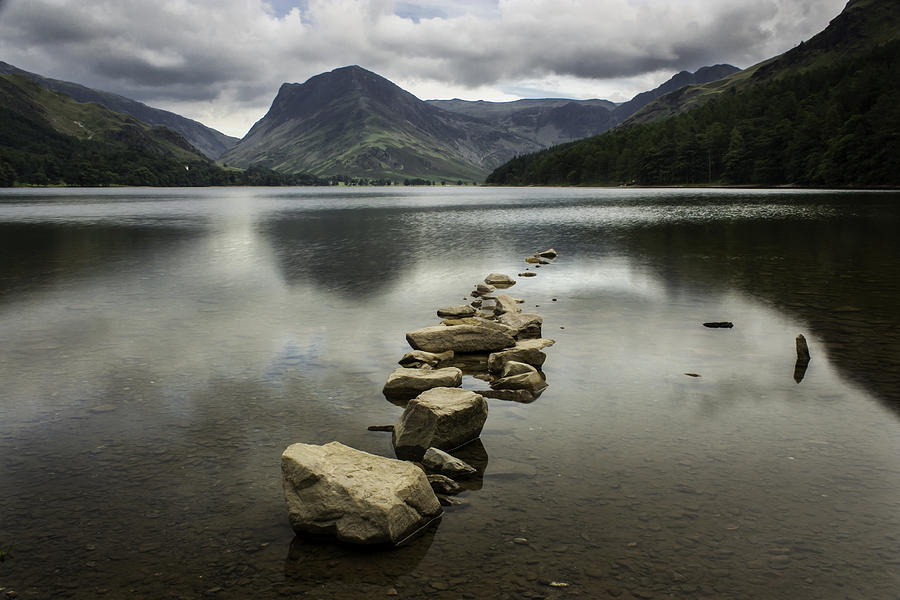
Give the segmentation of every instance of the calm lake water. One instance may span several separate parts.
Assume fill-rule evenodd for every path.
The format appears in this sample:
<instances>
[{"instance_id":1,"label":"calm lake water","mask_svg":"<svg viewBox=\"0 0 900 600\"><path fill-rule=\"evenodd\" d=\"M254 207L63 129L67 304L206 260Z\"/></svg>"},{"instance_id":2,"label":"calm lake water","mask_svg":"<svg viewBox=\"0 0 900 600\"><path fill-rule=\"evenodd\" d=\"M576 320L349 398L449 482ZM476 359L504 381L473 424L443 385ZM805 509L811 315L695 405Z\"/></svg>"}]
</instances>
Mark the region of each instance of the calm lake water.
<instances>
[{"instance_id":1,"label":"calm lake water","mask_svg":"<svg viewBox=\"0 0 900 600\"><path fill-rule=\"evenodd\" d=\"M0 593L21 598L431 598L692 598L900 599L900 194L769 191L534 189L279 189L10 190L0 195L0 549L13 555L0 563ZM366 431L369 425L394 423L402 410L380 395L385 380L407 348L404 332L438 322L435 308L459 303L488 272L522 273L525 256L552 246L561 256L509 290L544 317L544 336L555 339L544 368L550 388L531 405L489 399L490 414L481 441L458 454L484 468L436 528L405 548L374 553L293 538L281 489L279 455L289 443L335 441L391 457L390 434ZM809 342L813 359L799 384L794 378L794 338L801 332ZM733 321L734 329L705 329L704 321ZM484 384L468 376L463 386L476 390Z\"/></svg>"}]
</instances>

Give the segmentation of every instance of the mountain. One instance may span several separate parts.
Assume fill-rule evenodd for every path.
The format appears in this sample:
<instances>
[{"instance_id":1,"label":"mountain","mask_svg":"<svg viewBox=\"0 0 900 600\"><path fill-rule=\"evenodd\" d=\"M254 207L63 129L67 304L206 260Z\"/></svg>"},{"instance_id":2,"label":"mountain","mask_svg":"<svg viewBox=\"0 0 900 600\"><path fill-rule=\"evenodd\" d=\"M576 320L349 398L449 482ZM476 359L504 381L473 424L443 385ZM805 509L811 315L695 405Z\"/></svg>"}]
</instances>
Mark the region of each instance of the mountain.
<instances>
[{"instance_id":1,"label":"mountain","mask_svg":"<svg viewBox=\"0 0 900 600\"><path fill-rule=\"evenodd\" d=\"M789 185L852 187L900 186L900 36L900 4L893 0L852 0L821 34L785 53L713 83L683 87L653 101L611 132L514 159L496 170L487 178L488 183L511 185L678 185L691 184Z\"/></svg>"},{"instance_id":2,"label":"mountain","mask_svg":"<svg viewBox=\"0 0 900 600\"><path fill-rule=\"evenodd\" d=\"M872 48L895 40L900 26L898 15L899 3L889 0L850 0L843 11L829 23L827 28L809 40L782 54L757 64L743 71L703 85L690 86L660 98L636 114L625 124L634 124L654 122L692 109L724 94L742 91L759 84L829 66L869 52Z\"/></svg>"},{"instance_id":3,"label":"mountain","mask_svg":"<svg viewBox=\"0 0 900 600\"><path fill-rule=\"evenodd\" d=\"M381 76L357 66L348 66L315 76L302 84L283 84L266 115L256 123L239 143L220 158L226 164L242 167L257 164L288 173L304 171L320 176L337 175L395 179L437 178L480 182L490 170L513 156L541 148L537 143L483 121L436 107L420 100Z\"/></svg>"},{"instance_id":4,"label":"mountain","mask_svg":"<svg viewBox=\"0 0 900 600\"><path fill-rule=\"evenodd\" d=\"M222 172L181 135L165 127L145 124L130 116L114 112L98 104L77 102L68 96L43 87L29 78L18 75L0 75L0 185L8 186L15 182L31 184L103 185L114 184L149 185L208 185L212 180L210 175Z\"/></svg>"},{"instance_id":5,"label":"mountain","mask_svg":"<svg viewBox=\"0 0 900 600\"><path fill-rule=\"evenodd\" d=\"M641 93L637 95L629 101L617 106L614 112L617 123L623 122L647 105L658 98L687 86L715 82L741 71L738 68L727 64L719 64L713 66L703 67L694 72L682 71L677 74L653 90Z\"/></svg>"},{"instance_id":6,"label":"mountain","mask_svg":"<svg viewBox=\"0 0 900 600\"><path fill-rule=\"evenodd\" d=\"M609 130L625 120L656 98L687 85L711 82L740 71L737 67L722 64L702 68L693 73L682 71L651 91L640 93L630 100L618 105L607 100L531 99L506 102L466 101L457 99L449 100L427 100L430 105L492 123L521 136L532 140L541 146L547 147L599 134Z\"/></svg>"},{"instance_id":7,"label":"mountain","mask_svg":"<svg viewBox=\"0 0 900 600\"><path fill-rule=\"evenodd\" d=\"M428 104L449 111L487 122L532 141L540 146L545 147L597 134L607 130L616 124L614 117L615 104L607 100L533 99L528 99L506 102L470 101L454 99L450 100L426 100Z\"/></svg>"},{"instance_id":8,"label":"mountain","mask_svg":"<svg viewBox=\"0 0 900 600\"><path fill-rule=\"evenodd\" d=\"M64 94L80 102L95 102L113 111L130 115L147 124L167 127L180 134L209 158L215 159L237 143L238 139L224 134L195 121L165 110L157 109L116 94L92 89L78 84L44 77L18 68L0 60L0 74L17 75L28 77L42 86Z\"/></svg>"}]
</instances>

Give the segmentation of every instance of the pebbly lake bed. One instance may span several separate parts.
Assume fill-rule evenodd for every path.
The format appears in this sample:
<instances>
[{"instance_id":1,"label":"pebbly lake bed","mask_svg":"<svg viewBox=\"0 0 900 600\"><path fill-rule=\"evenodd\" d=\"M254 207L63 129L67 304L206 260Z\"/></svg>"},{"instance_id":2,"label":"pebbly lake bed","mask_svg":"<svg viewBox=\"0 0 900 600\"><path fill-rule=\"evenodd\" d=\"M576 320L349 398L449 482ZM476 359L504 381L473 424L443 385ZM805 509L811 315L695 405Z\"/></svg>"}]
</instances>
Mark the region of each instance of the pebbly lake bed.
<instances>
[{"instance_id":1,"label":"pebbly lake bed","mask_svg":"<svg viewBox=\"0 0 900 600\"><path fill-rule=\"evenodd\" d=\"M0 593L12 598L362 598L900 598L900 193L789 190L522 189L464 188L339 188L3 190L0 194L0 495ZM508 290L545 319L547 390L531 404L489 399L489 415L480 441L458 453L485 470L428 534L399 549L373 551L295 538L287 520L279 467L280 454L290 443L341 443L379 455L393 456L390 435L366 427L396 421L402 409L384 399L380 389L407 347L405 332L439 322L435 308L459 303L488 272L520 273L527 267L538 273ZM801 332L813 357L800 383L794 380L794 338ZM552 245L560 254L553 264L535 268L523 258ZM704 328L706 321L732 321L731 329Z\"/></svg>"}]
</instances>

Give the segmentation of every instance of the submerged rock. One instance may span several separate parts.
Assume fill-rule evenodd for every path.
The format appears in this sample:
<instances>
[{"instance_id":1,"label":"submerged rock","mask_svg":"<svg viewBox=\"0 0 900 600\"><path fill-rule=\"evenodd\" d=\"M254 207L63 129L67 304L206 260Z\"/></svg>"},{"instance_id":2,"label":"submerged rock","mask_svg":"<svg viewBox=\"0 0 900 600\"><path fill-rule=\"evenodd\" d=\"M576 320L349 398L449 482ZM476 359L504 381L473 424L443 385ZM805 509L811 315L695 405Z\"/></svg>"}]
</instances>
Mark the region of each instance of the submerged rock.
<instances>
[{"instance_id":1,"label":"submerged rock","mask_svg":"<svg viewBox=\"0 0 900 600\"><path fill-rule=\"evenodd\" d=\"M482 396L470 391L457 388L434 388L409 401L394 429L392 441L396 453L399 458L419 460L429 448L434 447L446 451L450 451L479 437L488 415L488 405Z\"/></svg>"},{"instance_id":2,"label":"submerged rock","mask_svg":"<svg viewBox=\"0 0 900 600\"><path fill-rule=\"evenodd\" d=\"M462 379L462 371L454 367L449 367L437 369L413 369L401 367L396 369L389 377L383 389L383 394L388 398L394 400L404 400L414 398L424 391L438 387L457 387L461 385Z\"/></svg>"},{"instance_id":3,"label":"submerged rock","mask_svg":"<svg viewBox=\"0 0 900 600\"><path fill-rule=\"evenodd\" d=\"M535 390L527 389L510 389L480 390L477 392L485 397L506 401L516 402L525 404L533 402L539 397L547 387Z\"/></svg>"},{"instance_id":4,"label":"submerged rock","mask_svg":"<svg viewBox=\"0 0 900 600\"><path fill-rule=\"evenodd\" d=\"M377 456L351 448L336 441L321 446L298 443L288 447L282 455L281 463L284 493L288 506L290 524L296 534L318 537L332 537L344 542L359 544L399 544L442 515L442 508L424 473L412 463Z\"/></svg>"},{"instance_id":5,"label":"submerged rock","mask_svg":"<svg viewBox=\"0 0 900 600\"><path fill-rule=\"evenodd\" d=\"M437 311L437 316L444 318L450 317L451 318L462 318L474 316L476 312L475 308L469 305L460 305L458 306L454 306L439 308Z\"/></svg>"},{"instance_id":6,"label":"submerged rock","mask_svg":"<svg viewBox=\"0 0 900 600\"><path fill-rule=\"evenodd\" d=\"M490 352L513 346L515 342L514 338L508 333L490 327L483 324L474 325L466 324L451 327L440 325L414 330L406 334L406 339L413 348L430 352L442 352L451 350L457 353Z\"/></svg>"},{"instance_id":7,"label":"submerged rock","mask_svg":"<svg viewBox=\"0 0 900 600\"><path fill-rule=\"evenodd\" d=\"M521 272L517 275L520 277L528 278L529 277L535 277L537 274L534 272L528 271L524 271L526 272Z\"/></svg>"},{"instance_id":8,"label":"submerged rock","mask_svg":"<svg viewBox=\"0 0 900 600\"><path fill-rule=\"evenodd\" d=\"M491 273L484 280L485 284L496 286L508 287L513 285L517 282L507 274Z\"/></svg>"},{"instance_id":9,"label":"submerged rock","mask_svg":"<svg viewBox=\"0 0 900 600\"><path fill-rule=\"evenodd\" d=\"M732 322L726 322L709 322L703 323L703 326L710 328L733 328L734 326Z\"/></svg>"},{"instance_id":10,"label":"submerged rock","mask_svg":"<svg viewBox=\"0 0 900 600\"><path fill-rule=\"evenodd\" d=\"M393 432L394 425L373 425L367 427L367 431L380 432Z\"/></svg>"},{"instance_id":11,"label":"submerged rock","mask_svg":"<svg viewBox=\"0 0 900 600\"><path fill-rule=\"evenodd\" d=\"M432 472L458 478L468 477L476 473L476 469L467 463L437 448L431 447L425 453L422 459L422 463L426 470Z\"/></svg>"},{"instance_id":12,"label":"submerged rock","mask_svg":"<svg viewBox=\"0 0 900 600\"><path fill-rule=\"evenodd\" d=\"M398 362L401 366L409 368L421 368L424 366L434 367L439 364L453 359L454 353L450 351L439 353L431 353L420 350L413 350L405 354Z\"/></svg>"}]
</instances>

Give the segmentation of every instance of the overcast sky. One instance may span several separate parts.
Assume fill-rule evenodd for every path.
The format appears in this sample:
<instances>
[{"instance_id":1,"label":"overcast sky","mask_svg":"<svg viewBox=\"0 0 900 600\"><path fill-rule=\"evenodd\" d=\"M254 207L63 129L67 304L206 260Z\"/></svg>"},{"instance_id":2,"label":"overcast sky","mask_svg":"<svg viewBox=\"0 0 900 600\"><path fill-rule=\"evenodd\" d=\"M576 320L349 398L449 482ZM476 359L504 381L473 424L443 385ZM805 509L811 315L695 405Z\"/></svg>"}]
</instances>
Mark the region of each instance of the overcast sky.
<instances>
[{"instance_id":1,"label":"overcast sky","mask_svg":"<svg viewBox=\"0 0 900 600\"><path fill-rule=\"evenodd\" d=\"M231 135L241 136L265 113L282 82L301 82L318 73L354 63L377 72L420 97L507 100L529 97L604 98L619 102L659 84L676 72L724 62L743 68L784 51L822 30L844 7L845 0L181 0L0 0L0 60L30 71L116 93L188 116Z\"/></svg>"}]
</instances>

